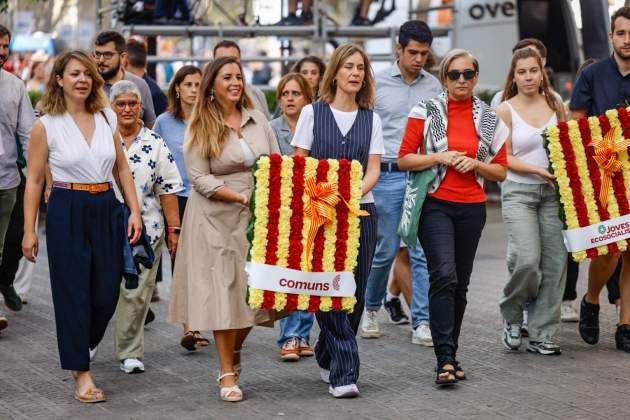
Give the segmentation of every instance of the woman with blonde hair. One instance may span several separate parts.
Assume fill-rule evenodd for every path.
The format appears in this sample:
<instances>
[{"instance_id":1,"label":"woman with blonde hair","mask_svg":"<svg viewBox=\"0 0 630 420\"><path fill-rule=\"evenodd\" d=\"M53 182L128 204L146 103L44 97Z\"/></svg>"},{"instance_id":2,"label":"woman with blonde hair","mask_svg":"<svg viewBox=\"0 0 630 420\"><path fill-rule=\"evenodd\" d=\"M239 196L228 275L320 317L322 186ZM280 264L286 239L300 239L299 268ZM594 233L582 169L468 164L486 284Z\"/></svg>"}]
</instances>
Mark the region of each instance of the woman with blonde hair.
<instances>
[{"instance_id":1,"label":"woman with blonde hair","mask_svg":"<svg viewBox=\"0 0 630 420\"><path fill-rule=\"evenodd\" d=\"M219 383L221 400L234 402L243 400L243 392L236 383L240 371L240 351L244 341L252 326L261 321L246 303L247 285L245 267L248 245L246 230L250 218L249 201L254 185L251 169L259 155L279 153L278 145L272 130L264 115L253 108L251 100L245 92L245 82L239 61L232 57L221 57L214 61L204 70L197 100L188 122L187 138L184 148L186 169L192 186L184 215L171 291L168 320L174 323L187 323L192 331L212 330L220 364Z\"/></svg>"},{"instance_id":2,"label":"woman with blonde hair","mask_svg":"<svg viewBox=\"0 0 630 420\"><path fill-rule=\"evenodd\" d=\"M539 53L532 49L521 49L514 53L503 93L504 102L497 107L497 113L511 131L506 143L508 167L507 179L502 185L502 211L508 237L507 260L509 277L499 304L504 321L502 342L509 350L519 350L522 340L523 306L528 305L528 327L529 339L527 351L545 355L561 354L560 346L553 342L553 337L560 327L560 312L565 282L565 271L567 256L561 233L563 226L559 216L559 203L554 184L555 177L549 170L549 162L543 143L542 133L547 127L565 119L564 107L552 92Z\"/></svg>"},{"instance_id":3,"label":"woman with blonde hair","mask_svg":"<svg viewBox=\"0 0 630 420\"><path fill-rule=\"evenodd\" d=\"M376 210L371 192L380 175L380 159L384 151L382 128L379 116L371 110L375 97L375 83L369 59L359 45L345 44L336 49L324 74L320 87L320 101L304 106L291 144L296 148L296 155L309 156L318 159L337 159L358 160L363 166L364 174L362 189L361 209L368 212L369 216L360 218L360 244L357 268L355 274L357 303L352 314L333 312L318 312L316 316L321 330L316 348L316 354L322 380L330 384L329 391L335 398L354 397L360 394L356 384L359 376L359 359L356 335L364 305L365 289L376 244L376 229L377 223Z\"/></svg>"},{"instance_id":4,"label":"woman with blonde hair","mask_svg":"<svg viewBox=\"0 0 630 420\"><path fill-rule=\"evenodd\" d=\"M411 110L399 154L399 166L402 170L415 171L411 176L411 187L429 194L425 197L416 193L405 199L410 206L404 210L403 220L411 220L408 225L419 223L418 236L426 255L430 281L429 296L430 326L437 363L436 385L451 385L467 377L456 358L461 327L467 302L466 296L478 243L486 218L484 180L501 181L505 178L507 162L504 142L508 135L507 127L485 103L472 95L479 78L479 62L468 50L455 49L447 54L440 66L440 79L446 90L437 97L422 102ZM411 232L415 243L415 232ZM406 194L412 194L409 187Z\"/></svg>"},{"instance_id":5,"label":"woman with blonde hair","mask_svg":"<svg viewBox=\"0 0 630 420\"><path fill-rule=\"evenodd\" d=\"M142 231L141 216L133 178L121 146L116 116L109 108L102 87L104 83L93 61L81 51L73 51L64 54L57 59L40 105L45 114L33 127L30 141L27 179L24 203L24 235L22 245L24 256L34 263L39 247L35 223L45 178L46 166L50 167L54 181L48 204L46 222L47 248L61 368L71 370L76 383L74 397L81 402L92 403L106 400L104 392L95 386L90 373L90 362L116 307L123 270L123 210L112 189L112 177L118 181L131 212L127 234L131 243L136 243Z\"/></svg>"}]
</instances>

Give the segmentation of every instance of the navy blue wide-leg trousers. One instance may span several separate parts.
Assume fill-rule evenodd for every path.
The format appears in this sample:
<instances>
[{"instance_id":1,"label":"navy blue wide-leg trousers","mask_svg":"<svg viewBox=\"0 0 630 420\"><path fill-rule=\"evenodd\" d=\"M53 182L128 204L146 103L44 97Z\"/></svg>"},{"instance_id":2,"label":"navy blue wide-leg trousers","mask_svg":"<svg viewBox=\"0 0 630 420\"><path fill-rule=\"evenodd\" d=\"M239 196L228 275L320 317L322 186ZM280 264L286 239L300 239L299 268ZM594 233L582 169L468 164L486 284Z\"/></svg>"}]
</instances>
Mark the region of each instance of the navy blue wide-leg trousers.
<instances>
[{"instance_id":1,"label":"navy blue wide-leg trousers","mask_svg":"<svg viewBox=\"0 0 630 420\"><path fill-rule=\"evenodd\" d=\"M96 194L88 192L54 188L49 201L46 222L47 247L61 369L81 371L90 370L89 349L94 349L102 340L109 321L115 312L122 275L122 265L123 261L122 246L124 238L122 205L116 198L112 190Z\"/></svg>"}]
</instances>

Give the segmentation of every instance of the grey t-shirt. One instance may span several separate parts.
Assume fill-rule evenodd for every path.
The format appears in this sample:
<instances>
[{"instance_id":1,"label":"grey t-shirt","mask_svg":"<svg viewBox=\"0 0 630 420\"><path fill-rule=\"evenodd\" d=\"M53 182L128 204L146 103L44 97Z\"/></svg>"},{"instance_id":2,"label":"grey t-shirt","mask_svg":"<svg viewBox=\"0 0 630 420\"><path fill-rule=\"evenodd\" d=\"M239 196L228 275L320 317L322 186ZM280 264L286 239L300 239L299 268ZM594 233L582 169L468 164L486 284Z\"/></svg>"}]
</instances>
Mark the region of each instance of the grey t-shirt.
<instances>
[{"instance_id":1,"label":"grey t-shirt","mask_svg":"<svg viewBox=\"0 0 630 420\"><path fill-rule=\"evenodd\" d=\"M142 119L145 125L153 125L155 121L156 117L152 98L149 86L143 79L127 71L123 71L123 79L133 82L137 87L140 93L143 107ZM112 85L106 82L104 87L107 98L109 99L110 92Z\"/></svg>"}]
</instances>

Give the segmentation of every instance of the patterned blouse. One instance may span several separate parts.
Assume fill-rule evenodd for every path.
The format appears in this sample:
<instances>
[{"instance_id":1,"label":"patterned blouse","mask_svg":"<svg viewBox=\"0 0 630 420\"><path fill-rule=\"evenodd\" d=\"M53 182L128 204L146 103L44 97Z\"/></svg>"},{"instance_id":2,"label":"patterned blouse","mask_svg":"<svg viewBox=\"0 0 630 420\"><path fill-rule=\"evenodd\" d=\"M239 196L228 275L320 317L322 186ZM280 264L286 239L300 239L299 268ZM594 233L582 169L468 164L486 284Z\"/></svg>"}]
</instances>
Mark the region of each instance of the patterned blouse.
<instances>
[{"instance_id":1,"label":"patterned blouse","mask_svg":"<svg viewBox=\"0 0 630 420\"><path fill-rule=\"evenodd\" d=\"M184 189L182 180L180 176L174 159L166 144L162 138L151 130L143 126L128 149L122 140L122 148L126 155L135 183L137 193L140 203L142 219L145 225L147 234L152 245L162 237L164 229L164 218L159 196L163 194L174 194Z\"/></svg>"}]
</instances>

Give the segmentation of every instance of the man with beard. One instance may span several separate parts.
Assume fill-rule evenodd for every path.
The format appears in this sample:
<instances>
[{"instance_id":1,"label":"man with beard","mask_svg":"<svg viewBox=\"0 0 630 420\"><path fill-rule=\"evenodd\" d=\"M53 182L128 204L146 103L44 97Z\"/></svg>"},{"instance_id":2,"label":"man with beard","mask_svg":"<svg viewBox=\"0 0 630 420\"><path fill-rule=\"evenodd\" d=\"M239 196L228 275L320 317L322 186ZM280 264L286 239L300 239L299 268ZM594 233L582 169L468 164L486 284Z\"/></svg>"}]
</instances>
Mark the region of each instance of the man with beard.
<instances>
[{"instance_id":1,"label":"man with beard","mask_svg":"<svg viewBox=\"0 0 630 420\"><path fill-rule=\"evenodd\" d=\"M17 163L18 155L18 146L16 140L19 141L25 157L28 149L28 141L35 116L23 82L13 74L1 69L8 59L11 34L8 28L0 25L0 92L3 92L0 96L0 122L0 260L1 262L5 236L16 199L16 195L21 178ZM17 307L12 305L15 298L19 300L12 286L0 288L6 303L12 309ZM6 318L0 312L0 330L6 328L8 323Z\"/></svg>"},{"instance_id":2,"label":"man with beard","mask_svg":"<svg viewBox=\"0 0 630 420\"><path fill-rule=\"evenodd\" d=\"M575 84L570 105L573 119L589 116L605 114L606 110L628 105L630 97L630 7L622 7L611 16L611 31L609 35L614 51L612 56L589 66L582 72ZM579 326L579 331L582 338L587 344L597 344L599 337L599 297L601 290L613 272L621 255L623 264L619 281L621 296L621 308L615 338L617 349L630 353L630 252L626 251L622 253L611 253L599 257L591 262L589 269L588 290L581 303Z\"/></svg>"},{"instance_id":3,"label":"man with beard","mask_svg":"<svg viewBox=\"0 0 630 420\"><path fill-rule=\"evenodd\" d=\"M126 57L126 42L124 37L119 33L115 31L105 31L98 34L94 42L95 48L92 55L100 74L105 81L104 89L108 98L110 91L112 85L121 80L128 80L134 83L138 88L142 97L142 104L143 108L142 117L145 126L152 128L156 117L154 106L149 86L143 79L125 70L122 66L122 62Z\"/></svg>"}]
</instances>

